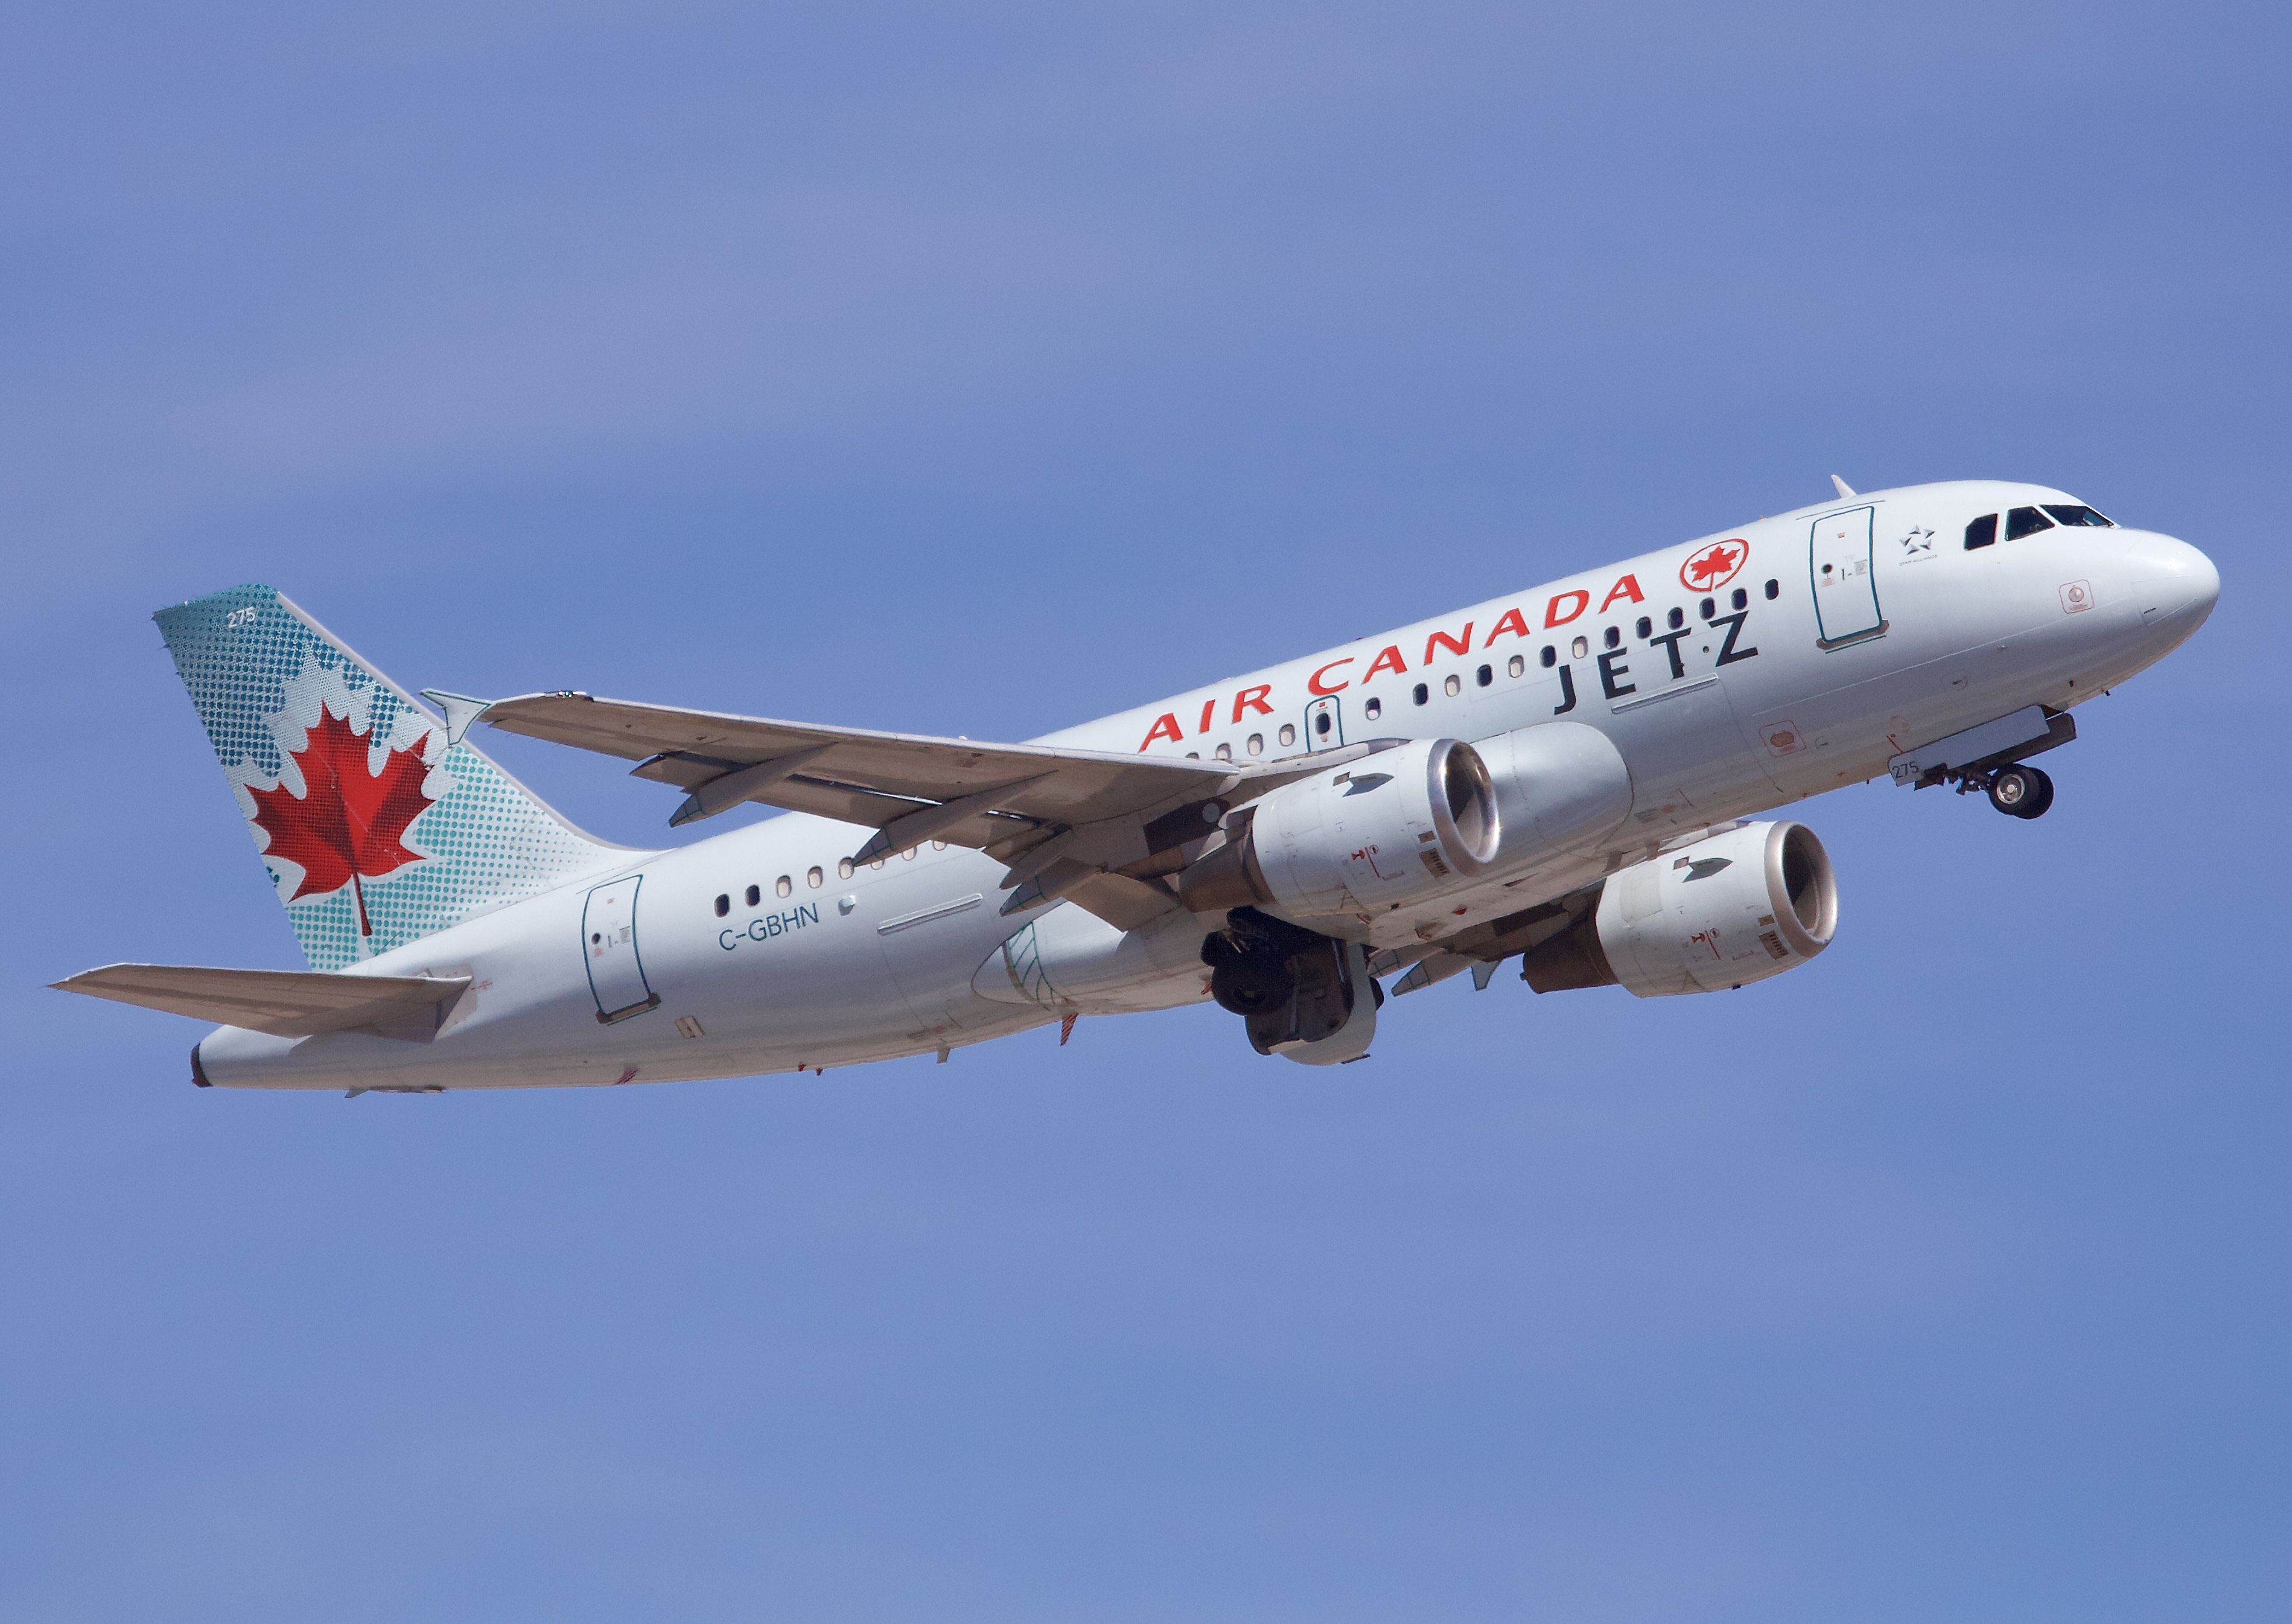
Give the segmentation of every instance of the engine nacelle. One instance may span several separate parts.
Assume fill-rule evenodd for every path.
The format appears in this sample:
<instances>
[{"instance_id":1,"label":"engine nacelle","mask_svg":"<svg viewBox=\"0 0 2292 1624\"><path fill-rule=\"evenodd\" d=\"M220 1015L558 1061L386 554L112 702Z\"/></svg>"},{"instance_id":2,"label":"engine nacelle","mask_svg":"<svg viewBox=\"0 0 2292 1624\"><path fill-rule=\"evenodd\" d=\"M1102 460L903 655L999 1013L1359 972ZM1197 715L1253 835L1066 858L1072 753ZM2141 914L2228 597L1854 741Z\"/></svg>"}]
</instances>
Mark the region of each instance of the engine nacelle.
<instances>
[{"instance_id":1,"label":"engine nacelle","mask_svg":"<svg viewBox=\"0 0 2292 1624\"><path fill-rule=\"evenodd\" d=\"M1497 804L1486 765L1472 746L1451 739L1410 741L1278 788L1226 819L1224 843L1180 872L1180 898L1195 913L1261 904L1303 916L1381 912L1448 891L1485 871L1497 853L1500 829Z\"/></svg>"},{"instance_id":2,"label":"engine nacelle","mask_svg":"<svg viewBox=\"0 0 2292 1624\"><path fill-rule=\"evenodd\" d=\"M1486 762L1496 793L1502 831L1498 861L1505 871L1586 852L1630 813L1634 793L1626 764L1613 743L1598 730L1581 723L1553 720L1481 741L1474 747Z\"/></svg>"},{"instance_id":3,"label":"engine nacelle","mask_svg":"<svg viewBox=\"0 0 2292 1624\"><path fill-rule=\"evenodd\" d=\"M1747 824L1618 871L1603 881L1596 906L1575 925L1526 953L1524 976L1537 992L1620 983L1637 997L1658 997L1723 990L1769 978L1808 961L1830 944L1836 923L1836 878L1826 852L1811 830L1796 821Z\"/></svg>"}]
</instances>

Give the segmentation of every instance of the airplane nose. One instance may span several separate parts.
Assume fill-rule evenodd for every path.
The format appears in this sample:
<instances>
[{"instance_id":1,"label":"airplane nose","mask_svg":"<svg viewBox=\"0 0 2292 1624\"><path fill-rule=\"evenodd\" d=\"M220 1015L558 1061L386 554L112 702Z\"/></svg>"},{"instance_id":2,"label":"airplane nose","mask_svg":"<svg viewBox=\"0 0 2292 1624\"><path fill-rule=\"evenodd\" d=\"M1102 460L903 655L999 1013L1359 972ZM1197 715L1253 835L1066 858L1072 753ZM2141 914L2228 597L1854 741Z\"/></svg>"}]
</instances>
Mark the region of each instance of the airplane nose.
<instances>
[{"instance_id":1,"label":"airplane nose","mask_svg":"<svg viewBox=\"0 0 2292 1624\"><path fill-rule=\"evenodd\" d=\"M2143 532L2128 537L2132 554L2129 583L2145 627L2170 632L2176 643L2192 634L2207 619L2218 599L2220 582L2217 569L2207 556L2192 545L2163 534Z\"/></svg>"}]
</instances>

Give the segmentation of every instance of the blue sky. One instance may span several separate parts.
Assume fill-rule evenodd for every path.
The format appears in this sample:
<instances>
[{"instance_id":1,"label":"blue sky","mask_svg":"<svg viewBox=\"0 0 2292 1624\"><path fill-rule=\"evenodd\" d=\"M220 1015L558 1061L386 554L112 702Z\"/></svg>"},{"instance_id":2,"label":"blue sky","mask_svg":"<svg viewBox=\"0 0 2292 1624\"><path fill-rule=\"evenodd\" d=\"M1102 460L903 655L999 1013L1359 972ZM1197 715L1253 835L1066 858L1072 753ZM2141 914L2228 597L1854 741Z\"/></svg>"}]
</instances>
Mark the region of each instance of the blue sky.
<instances>
[{"instance_id":1,"label":"blue sky","mask_svg":"<svg viewBox=\"0 0 2292 1624\"><path fill-rule=\"evenodd\" d=\"M0 62L0 513L10 569L0 671L17 711L16 791L0 804L18 925L0 940L0 1620L1245 1619L2274 1619L2292 1579L2283 862L2287 447L2288 23L2261 4L1610 7L593 5L15 9ZM1874 784L1805 808L1842 869L1840 943L1804 972L1733 996L1658 1001L1450 984L1390 1007L1374 1062L1330 1078L1257 1059L1209 1008L815 1079L428 1100L246 1097L188 1087L189 1023L41 989L115 958L293 966L294 945L147 614L241 579L273 581L403 683L490 693L553 687L867 725L1013 739L1824 495L1833 471L1862 488L1949 476L2041 479L2207 549L2225 579L2214 622L2168 664L2087 709L2042 823ZM655 841L674 798L593 758L501 739L504 763L603 835Z\"/></svg>"}]
</instances>

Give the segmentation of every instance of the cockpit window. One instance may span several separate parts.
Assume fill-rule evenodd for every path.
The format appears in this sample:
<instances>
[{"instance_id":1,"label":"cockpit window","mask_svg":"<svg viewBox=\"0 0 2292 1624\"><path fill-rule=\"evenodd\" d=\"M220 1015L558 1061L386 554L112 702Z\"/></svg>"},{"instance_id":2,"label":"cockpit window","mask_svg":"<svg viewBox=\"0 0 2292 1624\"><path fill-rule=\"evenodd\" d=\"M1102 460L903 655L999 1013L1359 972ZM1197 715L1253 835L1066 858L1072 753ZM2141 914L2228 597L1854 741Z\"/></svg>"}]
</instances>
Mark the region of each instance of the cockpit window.
<instances>
[{"instance_id":1,"label":"cockpit window","mask_svg":"<svg viewBox=\"0 0 2292 1624\"><path fill-rule=\"evenodd\" d=\"M1997 539L1998 517L1995 513L1980 516L1969 523L1965 529L1964 545L1967 551L1993 545Z\"/></svg>"},{"instance_id":2,"label":"cockpit window","mask_svg":"<svg viewBox=\"0 0 2292 1624\"><path fill-rule=\"evenodd\" d=\"M2053 522L2033 506L2014 508L2008 512L2006 540L2016 540L2054 527Z\"/></svg>"},{"instance_id":3,"label":"cockpit window","mask_svg":"<svg viewBox=\"0 0 2292 1624\"><path fill-rule=\"evenodd\" d=\"M2045 504L2043 511L2063 527L2078 527L2115 528L2112 522L2088 505Z\"/></svg>"}]
</instances>

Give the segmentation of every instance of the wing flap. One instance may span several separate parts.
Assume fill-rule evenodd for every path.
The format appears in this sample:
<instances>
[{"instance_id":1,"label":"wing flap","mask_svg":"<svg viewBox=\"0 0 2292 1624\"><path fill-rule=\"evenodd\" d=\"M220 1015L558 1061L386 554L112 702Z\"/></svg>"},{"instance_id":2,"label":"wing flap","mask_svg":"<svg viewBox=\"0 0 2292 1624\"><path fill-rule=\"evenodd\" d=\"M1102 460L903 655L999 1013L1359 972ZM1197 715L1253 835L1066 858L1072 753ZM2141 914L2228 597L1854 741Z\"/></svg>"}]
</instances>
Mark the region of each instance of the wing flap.
<instances>
[{"instance_id":1,"label":"wing flap","mask_svg":"<svg viewBox=\"0 0 2292 1624\"><path fill-rule=\"evenodd\" d=\"M196 966L118 964L87 971L51 985L58 989L291 1038L352 1029L402 1025L410 1017L439 1013L470 986L471 978L392 977Z\"/></svg>"},{"instance_id":2,"label":"wing flap","mask_svg":"<svg viewBox=\"0 0 2292 1624\"><path fill-rule=\"evenodd\" d=\"M1165 915L1180 911L1180 905L1164 886L1117 873L1097 872L1064 889L1063 897L1121 931L1136 930Z\"/></svg>"}]
</instances>

